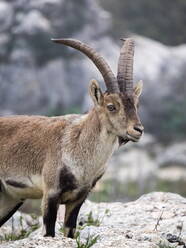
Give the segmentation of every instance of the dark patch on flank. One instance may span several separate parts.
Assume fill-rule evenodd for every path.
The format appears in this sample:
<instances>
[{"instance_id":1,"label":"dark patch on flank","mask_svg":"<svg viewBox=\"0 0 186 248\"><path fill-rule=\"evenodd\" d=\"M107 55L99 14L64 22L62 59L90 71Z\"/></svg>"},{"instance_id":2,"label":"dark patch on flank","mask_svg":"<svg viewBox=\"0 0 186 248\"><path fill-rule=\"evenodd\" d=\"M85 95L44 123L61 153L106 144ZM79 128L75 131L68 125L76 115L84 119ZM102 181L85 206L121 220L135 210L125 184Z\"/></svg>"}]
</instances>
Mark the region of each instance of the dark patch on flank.
<instances>
[{"instance_id":1,"label":"dark patch on flank","mask_svg":"<svg viewBox=\"0 0 186 248\"><path fill-rule=\"evenodd\" d=\"M60 171L59 178L59 186L61 193L65 193L66 192L71 191L77 188L77 181L75 177L70 171L67 167L63 167Z\"/></svg>"},{"instance_id":2,"label":"dark patch on flank","mask_svg":"<svg viewBox=\"0 0 186 248\"><path fill-rule=\"evenodd\" d=\"M14 213L20 208L23 203L24 202L21 202L19 203L5 216L0 220L0 228L7 220L8 222L9 218L11 218Z\"/></svg>"},{"instance_id":3,"label":"dark patch on flank","mask_svg":"<svg viewBox=\"0 0 186 248\"><path fill-rule=\"evenodd\" d=\"M46 231L44 235L45 237L48 236L54 237L55 235L55 226L57 214L58 206L58 199L55 195L54 197L50 197L48 200L47 209L43 217L43 222L45 226L45 231Z\"/></svg>"},{"instance_id":4,"label":"dark patch on flank","mask_svg":"<svg viewBox=\"0 0 186 248\"><path fill-rule=\"evenodd\" d=\"M11 186L21 188L26 188L27 186L27 185L21 182L19 182L11 180L6 180L5 182Z\"/></svg>"}]
</instances>

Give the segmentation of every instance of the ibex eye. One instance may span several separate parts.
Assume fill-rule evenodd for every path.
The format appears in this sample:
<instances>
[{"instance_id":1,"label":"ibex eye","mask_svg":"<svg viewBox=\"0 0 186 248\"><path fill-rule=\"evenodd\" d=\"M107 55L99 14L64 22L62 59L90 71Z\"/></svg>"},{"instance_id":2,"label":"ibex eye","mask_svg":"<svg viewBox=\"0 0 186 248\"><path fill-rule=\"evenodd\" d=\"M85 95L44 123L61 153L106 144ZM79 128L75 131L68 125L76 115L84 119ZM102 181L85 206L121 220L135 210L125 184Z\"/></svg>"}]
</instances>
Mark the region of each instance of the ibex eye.
<instances>
[{"instance_id":1,"label":"ibex eye","mask_svg":"<svg viewBox=\"0 0 186 248\"><path fill-rule=\"evenodd\" d=\"M113 111L117 110L116 109L114 105L113 104L109 104L108 106L107 104L107 109L112 112Z\"/></svg>"}]
</instances>

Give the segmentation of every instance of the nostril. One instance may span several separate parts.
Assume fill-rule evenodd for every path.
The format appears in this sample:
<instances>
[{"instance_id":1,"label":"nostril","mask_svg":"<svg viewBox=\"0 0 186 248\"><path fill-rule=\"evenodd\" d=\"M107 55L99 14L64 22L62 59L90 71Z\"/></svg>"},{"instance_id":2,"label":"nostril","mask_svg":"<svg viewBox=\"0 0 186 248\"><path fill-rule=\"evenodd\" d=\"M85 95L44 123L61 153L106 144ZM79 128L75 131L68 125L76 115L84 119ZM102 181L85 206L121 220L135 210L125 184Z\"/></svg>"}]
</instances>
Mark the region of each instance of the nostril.
<instances>
[{"instance_id":1,"label":"nostril","mask_svg":"<svg viewBox=\"0 0 186 248\"><path fill-rule=\"evenodd\" d=\"M144 129L142 125L136 125L135 127L134 125L134 130L135 130L141 133L142 134Z\"/></svg>"}]
</instances>

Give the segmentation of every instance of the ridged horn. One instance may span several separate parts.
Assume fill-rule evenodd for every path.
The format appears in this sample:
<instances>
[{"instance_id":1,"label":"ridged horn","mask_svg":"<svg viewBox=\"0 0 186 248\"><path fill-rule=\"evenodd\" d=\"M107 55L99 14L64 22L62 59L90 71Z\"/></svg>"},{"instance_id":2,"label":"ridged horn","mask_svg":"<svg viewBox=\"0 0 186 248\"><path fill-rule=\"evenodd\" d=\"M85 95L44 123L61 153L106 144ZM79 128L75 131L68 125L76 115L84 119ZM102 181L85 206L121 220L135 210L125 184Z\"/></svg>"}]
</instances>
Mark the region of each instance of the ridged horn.
<instances>
[{"instance_id":1,"label":"ridged horn","mask_svg":"<svg viewBox=\"0 0 186 248\"><path fill-rule=\"evenodd\" d=\"M134 49L134 40L130 38L126 38L128 39L120 39L124 41L124 44L121 49L120 54L118 65L118 69L117 78L119 87L121 92L125 92L129 94L131 94L133 90L133 67Z\"/></svg>"},{"instance_id":2,"label":"ridged horn","mask_svg":"<svg viewBox=\"0 0 186 248\"><path fill-rule=\"evenodd\" d=\"M114 75L110 67L102 56L98 53L92 48L86 44L78 40L72 39L50 39L54 42L63 44L74 48L80 51L89 57L96 66L102 75L106 85L108 92L113 93L119 93L119 89L116 77Z\"/></svg>"}]
</instances>

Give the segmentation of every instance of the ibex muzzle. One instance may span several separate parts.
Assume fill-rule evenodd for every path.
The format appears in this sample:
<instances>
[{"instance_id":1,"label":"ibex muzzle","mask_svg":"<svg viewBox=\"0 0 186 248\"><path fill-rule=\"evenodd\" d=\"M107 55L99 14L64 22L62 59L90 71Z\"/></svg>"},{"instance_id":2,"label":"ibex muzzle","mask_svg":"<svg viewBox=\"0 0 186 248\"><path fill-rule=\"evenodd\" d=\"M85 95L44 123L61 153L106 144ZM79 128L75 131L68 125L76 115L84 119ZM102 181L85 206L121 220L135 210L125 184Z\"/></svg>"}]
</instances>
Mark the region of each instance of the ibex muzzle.
<instances>
[{"instance_id":1,"label":"ibex muzzle","mask_svg":"<svg viewBox=\"0 0 186 248\"><path fill-rule=\"evenodd\" d=\"M60 204L65 204L66 207L64 225L65 235L69 237L73 238L75 232L77 217L82 204L90 191L101 177L105 171L107 162L119 141L120 145L130 141L138 141L144 131L137 113L137 108L142 88L142 83L141 81L133 88L133 65L134 43L133 39L126 39L121 50L118 66L118 75L116 79L111 69L103 58L94 49L79 41L70 39L54 39L53 41L73 47L79 50L88 56L95 64L103 76L107 89L106 93L102 93L97 80L92 80L89 87L89 93L94 103L94 107L86 114L82 115L70 115L55 117L33 116L24 116L0 117L0 226L4 224L14 213L21 205L25 199L32 198L42 198L43 232L43 236L54 236L57 211Z\"/></svg>"}]
</instances>

